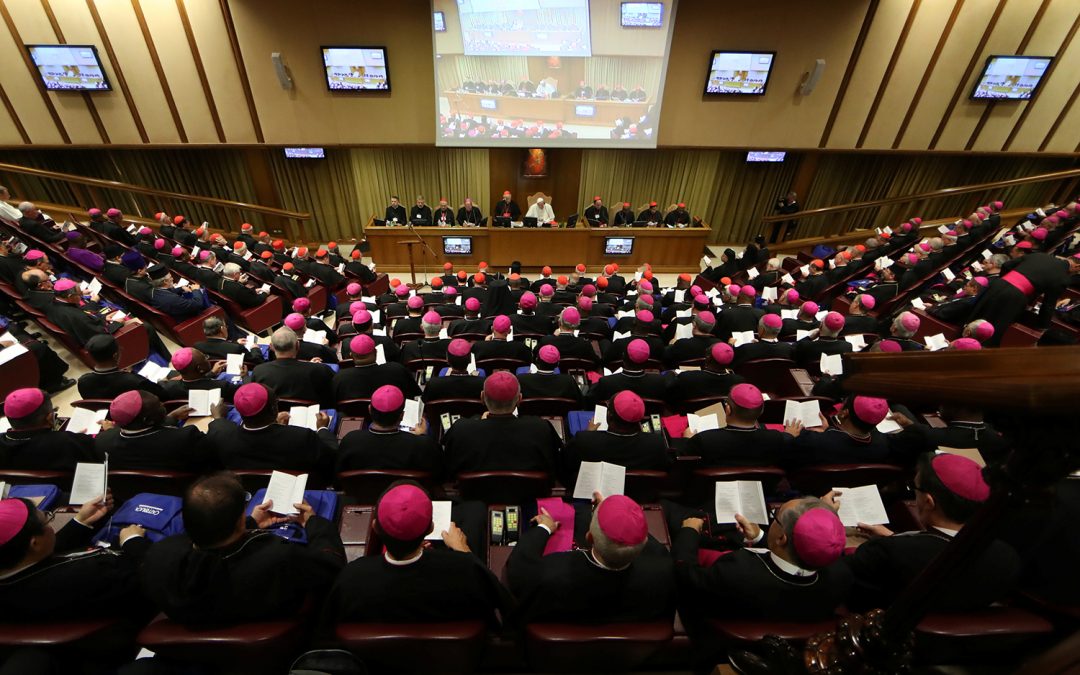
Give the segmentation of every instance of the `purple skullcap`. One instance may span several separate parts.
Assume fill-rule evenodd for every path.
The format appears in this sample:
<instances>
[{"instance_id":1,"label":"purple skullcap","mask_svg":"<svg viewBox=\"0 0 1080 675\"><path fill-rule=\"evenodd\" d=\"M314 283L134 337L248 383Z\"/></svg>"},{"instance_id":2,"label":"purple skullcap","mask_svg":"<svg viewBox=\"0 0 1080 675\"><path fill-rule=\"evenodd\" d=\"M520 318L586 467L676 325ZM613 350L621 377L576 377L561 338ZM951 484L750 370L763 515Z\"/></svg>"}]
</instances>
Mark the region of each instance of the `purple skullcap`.
<instances>
[{"instance_id":1,"label":"purple skullcap","mask_svg":"<svg viewBox=\"0 0 1080 675\"><path fill-rule=\"evenodd\" d=\"M115 422L122 427L126 426L138 417L141 412L143 403L140 391L136 390L131 390L123 393L116 397L111 403L109 407L109 417Z\"/></svg>"},{"instance_id":2,"label":"purple skullcap","mask_svg":"<svg viewBox=\"0 0 1080 675\"><path fill-rule=\"evenodd\" d=\"M652 283L648 280L642 279L638 284L639 290L644 292L651 293L654 288Z\"/></svg>"},{"instance_id":3,"label":"purple skullcap","mask_svg":"<svg viewBox=\"0 0 1080 675\"><path fill-rule=\"evenodd\" d=\"M648 527L642 508L630 498L620 495L614 495L604 499L597 508L596 517L599 528L611 541L624 546L635 546L640 544L648 538Z\"/></svg>"},{"instance_id":4,"label":"purple skullcap","mask_svg":"<svg viewBox=\"0 0 1080 675\"><path fill-rule=\"evenodd\" d=\"M653 296L645 294L647 295L642 295L638 298L637 302L639 302L651 306L653 306L655 303Z\"/></svg>"},{"instance_id":5,"label":"purple skullcap","mask_svg":"<svg viewBox=\"0 0 1080 675\"><path fill-rule=\"evenodd\" d=\"M800 301L800 296L797 290L793 289L789 289L786 294L789 303L794 303Z\"/></svg>"},{"instance_id":6,"label":"purple skullcap","mask_svg":"<svg viewBox=\"0 0 1080 675\"><path fill-rule=\"evenodd\" d=\"M193 360L193 349L189 348L182 348L173 354L171 361L172 366L178 370L183 370L190 366Z\"/></svg>"},{"instance_id":7,"label":"purple skullcap","mask_svg":"<svg viewBox=\"0 0 1080 675\"><path fill-rule=\"evenodd\" d=\"M395 288L394 292L397 297L403 297L408 296L409 292L409 288L404 284L400 284Z\"/></svg>"},{"instance_id":8,"label":"purple skullcap","mask_svg":"<svg viewBox=\"0 0 1080 675\"><path fill-rule=\"evenodd\" d=\"M561 312L561 320L564 324L573 326L579 324L581 320L580 314L576 308L572 307L568 307Z\"/></svg>"},{"instance_id":9,"label":"purple skullcap","mask_svg":"<svg viewBox=\"0 0 1080 675\"><path fill-rule=\"evenodd\" d=\"M581 295L589 297L595 296L597 292L596 286L592 284L587 284L582 287L581 291Z\"/></svg>"},{"instance_id":10,"label":"purple skullcap","mask_svg":"<svg viewBox=\"0 0 1080 675\"><path fill-rule=\"evenodd\" d=\"M164 239L156 239L153 243L153 247L157 250L162 250L165 246L166 243Z\"/></svg>"},{"instance_id":11,"label":"purple skullcap","mask_svg":"<svg viewBox=\"0 0 1080 675\"><path fill-rule=\"evenodd\" d=\"M96 208L90 208L88 211L88 215L91 217L96 217L102 215L102 211L100 209Z\"/></svg>"},{"instance_id":12,"label":"purple skullcap","mask_svg":"<svg viewBox=\"0 0 1080 675\"><path fill-rule=\"evenodd\" d=\"M732 285L727 286L727 291L729 295L733 296L737 296L741 290L741 286L734 284L730 284Z\"/></svg>"},{"instance_id":13,"label":"purple skullcap","mask_svg":"<svg viewBox=\"0 0 1080 675\"><path fill-rule=\"evenodd\" d=\"M294 312L299 312L301 313L310 309L311 303L308 298L301 297L294 300L292 304L292 308Z\"/></svg>"},{"instance_id":14,"label":"purple skullcap","mask_svg":"<svg viewBox=\"0 0 1080 675\"><path fill-rule=\"evenodd\" d=\"M4 399L4 415L10 419L19 419L27 417L39 409L45 401L45 394L42 390L35 388L22 388L12 392Z\"/></svg>"},{"instance_id":15,"label":"purple skullcap","mask_svg":"<svg viewBox=\"0 0 1080 675\"><path fill-rule=\"evenodd\" d=\"M244 417L250 417L258 414L263 411L268 402L270 397L268 388L264 385L259 383L249 383L243 385L236 390L233 399L233 403L237 413Z\"/></svg>"},{"instance_id":16,"label":"purple skullcap","mask_svg":"<svg viewBox=\"0 0 1080 675\"><path fill-rule=\"evenodd\" d=\"M372 317L369 311L366 308L362 307L352 313L352 323L356 326L360 326L368 324L372 322Z\"/></svg>"},{"instance_id":17,"label":"purple skullcap","mask_svg":"<svg viewBox=\"0 0 1080 675\"><path fill-rule=\"evenodd\" d=\"M413 296L408 299L407 304L408 309L421 309L424 305L423 299L419 296Z\"/></svg>"},{"instance_id":18,"label":"purple skullcap","mask_svg":"<svg viewBox=\"0 0 1080 675\"><path fill-rule=\"evenodd\" d=\"M183 256L185 252L182 246L177 245L172 248L171 253L172 257L178 257Z\"/></svg>"},{"instance_id":19,"label":"purple skullcap","mask_svg":"<svg viewBox=\"0 0 1080 675\"><path fill-rule=\"evenodd\" d=\"M692 285L689 290L689 295L692 297L696 297L703 294L703 289L698 285Z\"/></svg>"},{"instance_id":20,"label":"purple skullcap","mask_svg":"<svg viewBox=\"0 0 1080 675\"><path fill-rule=\"evenodd\" d=\"M925 242L921 242L918 246L923 251L929 253L932 249L931 245L929 243Z\"/></svg>"},{"instance_id":21,"label":"purple skullcap","mask_svg":"<svg viewBox=\"0 0 1080 675\"><path fill-rule=\"evenodd\" d=\"M729 393L729 399L737 406L744 409L752 410L763 406L764 402L764 398L759 388L752 384L746 383L742 383L732 387Z\"/></svg>"},{"instance_id":22,"label":"purple skullcap","mask_svg":"<svg viewBox=\"0 0 1080 675\"><path fill-rule=\"evenodd\" d=\"M352 296L358 295L362 292L362 288L360 284L355 282L347 284L346 291L347 295Z\"/></svg>"},{"instance_id":23,"label":"purple skullcap","mask_svg":"<svg viewBox=\"0 0 1080 675\"><path fill-rule=\"evenodd\" d=\"M25 253L23 257L24 261L29 262L33 262L42 259L46 257L45 253L40 250L36 249L31 249Z\"/></svg>"},{"instance_id":24,"label":"purple skullcap","mask_svg":"<svg viewBox=\"0 0 1080 675\"><path fill-rule=\"evenodd\" d=\"M918 316L910 312L904 311L900 316L900 321L901 325L905 330L914 332L918 330L921 324L921 321Z\"/></svg>"},{"instance_id":25,"label":"purple skullcap","mask_svg":"<svg viewBox=\"0 0 1080 675\"><path fill-rule=\"evenodd\" d=\"M693 297L693 303L696 308L701 309L707 309L710 305L709 297L703 294L699 294Z\"/></svg>"},{"instance_id":26,"label":"purple skullcap","mask_svg":"<svg viewBox=\"0 0 1080 675\"><path fill-rule=\"evenodd\" d=\"M704 312L699 312L695 315L695 319L704 324L709 325L715 325L716 321L715 315L707 311L702 311Z\"/></svg>"},{"instance_id":27,"label":"purple skullcap","mask_svg":"<svg viewBox=\"0 0 1080 675\"><path fill-rule=\"evenodd\" d=\"M0 546L6 544L19 534L31 516L30 509L22 499L11 498L0 501Z\"/></svg>"},{"instance_id":28,"label":"purple skullcap","mask_svg":"<svg viewBox=\"0 0 1080 675\"><path fill-rule=\"evenodd\" d=\"M1046 239L1048 232L1046 228L1040 227L1031 232L1031 237L1039 241L1043 241Z\"/></svg>"},{"instance_id":29,"label":"purple skullcap","mask_svg":"<svg viewBox=\"0 0 1080 675\"><path fill-rule=\"evenodd\" d=\"M652 312L648 310L641 310L636 312L635 316L636 320L640 321L644 323L651 323L655 320Z\"/></svg>"},{"instance_id":30,"label":"purple skullcap","mask_svg":"<svg viewBox=\"0 0 1080 675\"><path fill-rule=\"evenodd\" d=\"M646 362L650 355L650 348L648 344L645 340L639 338L630 341L626 347L626 354L629 361L635 364L642 364Z\"/></svg>"},{"instance_id":31,"label":"purple skullcap","mask_svg":"<svg viewBox=\"0 0 1080 675\"><path fill-rule=\"evenodd\" d=\"M418 540L426 534L432 526L433 506L431 500L421 488L410 484L402 484L389 489L381 498L376 509L376 519L381 531L391 538L401 541Z\"/></svg>"},{"instance_id":32,"label":"purple skullcap","mask_svg":"<svg viewBox=\"0 0 1080 675\"><path fill-rule=\"evenodd\" d=\"M537 296L531 292L525 292L519 300L519 305L522 309L531 310L537 306Z\"/></svg>"},{"instance_id":33,"label":"purple skullcap","mask_svg":"<svg viewBox=\"0 0 1080 675\"><path fill-rule=\"evenodd\" d=\"M504 403L512 401L519 394L519 385L515 376L506 371L497 371L485 379L483 390L486 398L494 401Z\"/></svg>"},{"instance_id":34,"label":"purple skullcap","mask_svg":"<svg viewBox=\"0 0 1080 675\"><path fill-rule=\"evenodd\" d=\"M981 350L982 346L978 340L973 338L960 338L953 341L950 345L951 348L955 350Z\"/></svg>"},{"instance_id":35,"label":"purple skullcap","mask_svg":"<svg viewBox=\"0 0 1080 675\"><path fill-rule=\"evenodd\" d=\"M378 412L387 413L395 412L403 408L405 401L403 393L397 386L391 385L384 385L376 389L372 395L371 402L373 408Z\"/></svg>"},{"instance_id":36,"label":"purple skullcap","mask_svg":"<svg viewBox=\"0 0 1080 675\"><path fill-rule=\"evenodd\" d=\"M457 289L453 286L448 286L443 289L444 296L452 297L457 295Z\"/></svg>"},{"instance_id":37,"label":"purple skullcap","mask_svg":"<svg viewBox=\"0 0 1080 675\"><path fill-rule=\"evenodd\" d=\"M739 295L751 299L756 297L756 290L753 286L745 285L740 288Z\"/></svg>"},{"instance_id":38,"label":"purple skullcap","mask_svg":"<svg viewBox=\"0 0 1080 675\"><path fill-rule=\"evenodd\" d=\"M909 265L914 265L918 263L919 259L917 255L913 253L909 253L904 256L904 258Z\"/></svg>"},{"instance_id":39,"label":"purple skullcap","mask_svg":"<svg viewBox=\"0 0 1080 675\"><path fill-rule=\"evenodd\" d=\"M800 560L813 569L826 567L839 559L846 545L846 536L844 527L836 513L828 508L811 508L798 517L793 529L793 545Z\"/></svg>"},{"instance_id":40,"label":"purple skullcap","mask_svg":"<svg viewBox=\"0 0 1080 675\"><path fill-rule=\"evenodd\" d=\"M65 233L65 238L70 241L71 241L80 237L81 233L76 230L72 230Z\"/></svg>"},{"instance_id":41,"label":"purple skullcap","mask_svg":"<svg viewBox=\"0 0 1080 675\"><path fill-rule=\"evenodd\" d=\"M478 298L474 297L469 297L465 302L465 309L471 312L477 312L481 309L481 304Z\"/></svg>"},{"instance_id":42,"label":"purple skullcap","mask_svg":"<svg viewBox=\"0 0 1080 675\"><path fill-rule=\"evenodd\" d=\"M874 308L876 304L876 300L874 296L867 294L860 294L857 298L861 307L865 309L869 310Z\"/></svg>"},{"instance_id":43,"label":"purple skullcap","mask_svg":"<svg viewBox=\"0 0 1080 675\"><path fill-rule=\"evenodd\" d=\"M306 321L303 315L298 313L291 313L285 317L284 322L285 326L286 326L294 331L297 331L306 326Z\"/></svg>"},{"instance_id":44,"label":"purple skullcap","mask_svg":"<svg viewBox=\"0 0 1080 675\"><path fill-rule=\"evenodd\" d=\"M832 331L839 331L845 326L845 316L837 312L831 311L824 317L823 325L828 329Z\"/></svg>"},{"instance_id":45,"label":"purple skullcap","mask_svg":"<svg viewBox=\"0 0 1080 675\"><path fill-rule=\"evenodd\" d=\"M973 334L978 340L983 341L987 340L993 336L995 331L994 326L987 321L981 321L973 330Z\"/></svg>"},{"instance_id":46,"label":"purple skullcap","mask_svg":"<svg viewBox=\"0 0 1080 675\"><path fill-rule=\"evenodd\" d=\"M714 362L720 365L729 365L733 359L733 349L729 344L721 342L717 342L710 347L710 353Z\"/></svg>"},{"instance_id":47,"label":"purple skullcap","mask_svg":"<svg viewBox=\"0 0 1080 675\"><path fill-rule=\"evenodd\" d=\"M105 214L109 217L117 217L122 215L122 213L119 209L115 208L109 208Z\"/></svg>"},{"instance_id":48,"label":"purple skullcap","mask_svg":"<svg viewBox=\"0 0 1080 675\"><path fill-rule=\"evenodd\" d=\"M856 396L853 401L852 406L853 411L856 417L865 423L874 426L880 423L889 413L889 407L886 399L864 396Z\"/></svg>"},{"instance_id":49,"label":"purple skullcap","mask_svg":"<svg viewBox=\"0 0 1080 675\"><path fill-rule=\"evenodd\" d=\"M350 340L349 347L352 354L358 356L364 356L370 354L375 351L376 347L375 343L372 337L366 334L362 334L354 337Z\"/></svg>"},{"instance_id":50,"label":"purple skullcap","mask_svg":"<svg viewBox=\"0 0 1080 675\"><path fill-rule=\"evenodd\" d=\"M437 325L441 324L442 320L440 315L436 312L432 311L429 311L422 316L422 323L433 325Z\"/></svg>"},{"instance_id":51,"label":"purple skullcap","mask_svg":"<svg viewBox=\"0 0 1080 675\"><path fill-rule=\"evenodd\" d=\"M148 227L144 226L139 228L138 233L138 234L143 235L148 235L153 233L152 229Z\"/></svg>"},{"instance_id":52,"label":"purple skullcap","mask_svg":"<svg viewBox=\"0 0 1080 675\"><path fill-rule=\"evenodd\" d=\"M645 406L643 400L635 393L629 390L625 390L618 393L613 397L612 402L613 407L616 414L622 421L630 423L639 423L645 414Z\"/></svg>"},{"instance_id":53,"label":"purple skullcap","mask_svg":"<svg viewBox=\"0 0 1080 675\"><path fill-rule=\"evenodd\" d=\"M557 365L561 357L559 350L553 345L544 345L538 352L539 359L545 363L551 365Z\"/></svg>"},{"instance_id":54,"label":"purple skullcap","mask_svg":"<svg viewBox=\"0 0 1080 675\"><path fill-rule=\"evenodd\" d=\"M782 319L780 315L770 313L764 315L762 318L762 323L766 326L773 329L778 329L782 327Z\"/></svg>"},{"instance_id":55,"label":"purple skullcap","mask_svg":"<svg viewBox=\"0 0 1080 675\"><path fill-rule=\"evenodd\" d=\"M469 341L459 338L451 340L447 350L449 355L457 357L462 357L468 355L471 350L471 344Z\"/></svg>"},{"instance_id":56,"label":"purple skullcap","mask_svg":"<svg viewBox=\"0 0 1080 675\"><path fill-rule=\"evenodd\" d=\"M580 310L587 311L591 311L593 307L593 298L586 296L580 296L577 304Z\"/></svg>"},{"instance_id":57,"label":"purple skullcap","mask_svg":"<svg viewBox=\"0 0 1080 675\"><path fill-rule=\"evenodd\" d=\"M508 333L511 329L512 325L508 316L504 315L498 315L493 322L493 329L498 332L504 334Z\"/></svg>"},{"instance_id":58,"label":"purple skullcap","mask_svg":"<svg viewBox=\"0 0 1080 675\"><path fill-rule=\"evenodd\" d=\"M815 316L818 312L820 308L819 308L818 304L812 301L805 301L800 309L803 314L810 316Z\"/></svg>"},{"instance_id":59,"label":"purple skullcap","mask_svg":"<svg viewBox=\"0 0 1080 675\"><path fill-rule=\"evenodd\" d=\"M906 222L900 225L900 227L903 232L907 233L911 231L913 227L911 223Z\"/></svg>"},{"instance_id":60,"label":"purple skullcap","mask_svg":"<svg viewBox=\"0 0 1080 675\"><path fill-rule=\"evenodd\" d=\"M985 277L981 276L977 276L972 279L976 284L983 288L987 288L989 285L989 280Z\"/></svg>"},{"instance_id":61,"label":"purple skullcap","mask_svg":"<svg viewBox=\"0 0 1080 675\"><path fill-rule=\"evenodd\" d=\"M348 307L350 315L354 315L362 310L366 310L366 303L362 301L352 301Z\"/></svg>"},{"instance_id":62,"label":"purple skullcap","mask_svg":"<svg viewBox=\"0 0 1080 675\"><path fill-rule=\"evenodd\" d=\"M983 477L981 467L974 461L966 457L954 454L942 453L934 456L931 460L931 465L944 487L958 496L971 501L981 502L986 500L990 495L990 488Z\"/></svg>"},{"instance_id":63,"label":"purple skullcap","mask_svg":"<svg viewBox=\"0 0 1080 675\"><path fill-rule=\"evenodd\" d=\"M53 288L55 292L64 292L73 289L78 285L73 280L66 278L61 278L55 283Z\"/></svg>"},{"instance_id":64,"label":"purple skullcap","mask_svg":"<svg viewBox=\"0 0 1080 675\"><path fill-rule=\"evenodd\" d=\"M902 348L900 344L894 340L888 339L884 339L876 343L881 352L903 352Z\"/></svg>"},{"instance_id":65,"label":"purple skullcap","mask_svg":"<svg viewBox=\"0 0 1080 675\"><path fill-rule=\"evenodd\" d=\"M1015 247L1022 250L1032 250L1033 246L1030 241L1020 241Z\"/></svg>"},{"instance_id":66,"label":"purple skullcap","mask_svg":"<svg viewBox=\"0 0 1080 675\"><path fill-rule=\"evenodd\" d=\"M552 297L554 294L554 288L549 284L543 284L540 288L539 292L541 296L548 297Z\"/></svg>"}]
</instances>

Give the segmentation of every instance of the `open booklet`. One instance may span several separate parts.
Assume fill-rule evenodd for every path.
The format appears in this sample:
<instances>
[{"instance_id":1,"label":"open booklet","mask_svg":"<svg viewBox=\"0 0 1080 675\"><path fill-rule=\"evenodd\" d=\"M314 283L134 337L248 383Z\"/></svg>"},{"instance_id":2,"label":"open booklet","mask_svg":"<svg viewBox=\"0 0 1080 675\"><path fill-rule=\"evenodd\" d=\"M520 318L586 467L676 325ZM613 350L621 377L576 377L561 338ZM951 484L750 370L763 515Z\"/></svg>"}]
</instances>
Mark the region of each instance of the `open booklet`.
<instances>
[{"instance_id":1,"label":"open booklet","mask_svg":"<svg viewBox=\"0 0 1080 675\"><path fill-rule=\"evenodd\" d=\"M801 402L792 400L785 401L785 408L783 417L785 424L792 421L800 421L806 429L823 426L819 416L820 410L819 401L815 400Z\"/></svg>"},{"instance_id":2,"label":"open booklet","mask_svg":"<svg viewBox=\"0 0 1080 675\"><path fill-rule=\"evenodd\" d=\"M211 389L207 390L195 389L190 389L189 394L188 405L192 410L189 416L194 417L207 416L211 415L211 410L221 399L221 389Z\"/></svg>"},{"instance_id":3,"label":"open booklet","mask_svg":"<svg viewBox=\"0 0 1080 675\"><path fill-rule=\"evenodd\" d=\"M320 409L318 404L313 404L308 406L291 406L289 410L289 426L294 426L306 428L314 431L318 431L317 419Z\"/></svg>"},{"instance_id":4,"label":"open booklet","mask_svg":"<svg viewBox=\"0 0 1080 675\"><path fill-rule=\"evenodd\" d=\"M716 523L736 523L735 514L740 514L751 522L763 525L768 524L769 520L764 498L763 488L760 481L722 481L716 483L715 498Z\"/></svg>"},{"instance_id":5,"label":"open booklet","mask_svg":"<svg viewBox=\"0 0 1080 675\"><path fill-rule=\"evenodd\" d=\"M451 512L452 502L448 501L432 501L432 518L434 526L432 532L425 537L426 540L437 541L441 541L442 537L442 532L449 530L452 519Z\"/></svg>"},{"instance_id":6,"label":"open booklet","mask_svg":"<svg viewBox=\"0 0 1080 675\"><path fill-rule=\"evenodd\" d=\"M147 360L144 366L136 373L156 383L167 377L170 371L169 367L160 365L151 360Z\"/></svg>"},{"instance_id":7,"label":"open booklet","mask_svg":"<svg viewBox=\"0 0 1080 675\"><path fill-rule=\"evenodd\" d=\"M70 432L91 435L97 435L101 430L100 423L105 420L108 414L108 409L103 409L96 411L75 407L65 429Z\"/></svg>"},{"instance_id":8,"label":"open booklet","mask_svg":"<svg viewBox=\"0 0 1080 675\"><path fill-rule=\"evenodd\" d=\"M424 406L423 402L419 398L415 399L407 399L404 403L403 417L399 425L399 429L403 431L410 431L419 426L423 416Z\"/></svg>"},{"instance_id":9,"label":"open booklet","mask_svg":"<svg viewBox=\"0 0 1080 675\"><path fill-rule=\"evenodd\" d=\"M573 499L592 499L593 493L598 491L605 497L624 494L626 469L622 466L605 462L593 462L583 461L580 465L573 495Z\"/></svg>"},{"instance_id":10,"label":"open booklet","mask_svg":"<svg viewBox=\"0 0 1080 675\"><path fill-rule=\"evenodd\" d=\"M277 471L273 471L262 503L272 502L271 512L285 515L295 515L300 512L292 505L303 502L308 478L308 474L295 475Z\"/></svg>"},{"instance_id":11,"label":"open booklet","mask_svg":"<svg viewBox=\"0 0 1080 675\"><path fill-rule=\"evenodd\" d=\"M598 424L597 431L606 431L608 428L607 420L608 416L608 410L606 406L597 404L595 407L593 418L594 423Z\"/></svg>"},{"instance_id":12,"label":"open booklet","mask_svg":"<svg viewBox=\"0 0 1080 675\"><path fill-rule=\"evenodd\" d=\"M80 505L88 503L107 494L108 484L108 456L106 455L104 463L99 464L93 463L77 463L72 486L70 493L69 504Z\"/></svg>"},{"instance_id":13,"label":"open booklet","mask_svg":"<svg viewBox=\"0 0 1080 675\"><path fill-rule=\"evenodd\" d=\"M687 427L696 434L704 431L713 430L721 428L721 424L719 416L714 413L701 415L690 412L687 416Z\"/></svg>"},{"instance_id":14,"label":"open booklet","mask_svg":"<svg viewBox=\"0 0 1080 675\"><path fill-rule=\"evenodd\" d=\"M849 488L832 488L842 494L838 498L840 505L838 515L844 527L853 527L860 523L872 525L886 524L890 521L876 485L871 485Z\"/></svg>"}]
</instances>

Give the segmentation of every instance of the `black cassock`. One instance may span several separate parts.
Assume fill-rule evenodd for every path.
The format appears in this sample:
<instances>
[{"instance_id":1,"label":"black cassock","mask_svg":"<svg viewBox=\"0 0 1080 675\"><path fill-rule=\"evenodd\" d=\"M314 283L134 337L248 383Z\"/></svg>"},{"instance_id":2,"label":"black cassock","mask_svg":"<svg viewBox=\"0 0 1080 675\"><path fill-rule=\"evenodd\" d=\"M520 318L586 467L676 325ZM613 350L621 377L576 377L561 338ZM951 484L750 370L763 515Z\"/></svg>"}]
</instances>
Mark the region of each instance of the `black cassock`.
<instances>
[{"instance_id":1,"label":"black cassock","mask_svg":"<svg viewBox=\"0 0 1080 675\"><path fill-rule=\"evenodd\" d=\"M399 430L385 431L369 428L364 430L356 430L349 433L340 441L336 467L336 472L367 469L429 471L437 480L442 474L442 451L432 437Z\"/></svg>"},{"instance_id":2,"label":"black cassock","mask_svg":"<svg viewBox=\"0 0 1080 675\"><path fill-rule=\"evenodd\" d=\"M482 213L477 207L473 206L472 210L467 210L463 207L459 208L456 218L458 225L479 225L483 219Z\"/></svg>"},{"instance_id":3,"label":"black cassock","mask_svg":"<svg viewBox=\"0 0 1080 675\"><path fill-rule=\"evenodd\" d=\"M605 224L609 223L608 211L606 207L602 205L598 207L594 205L587 208L584 213L584 217L592 224L600 223Z\"/></svg>"}]
</instances>

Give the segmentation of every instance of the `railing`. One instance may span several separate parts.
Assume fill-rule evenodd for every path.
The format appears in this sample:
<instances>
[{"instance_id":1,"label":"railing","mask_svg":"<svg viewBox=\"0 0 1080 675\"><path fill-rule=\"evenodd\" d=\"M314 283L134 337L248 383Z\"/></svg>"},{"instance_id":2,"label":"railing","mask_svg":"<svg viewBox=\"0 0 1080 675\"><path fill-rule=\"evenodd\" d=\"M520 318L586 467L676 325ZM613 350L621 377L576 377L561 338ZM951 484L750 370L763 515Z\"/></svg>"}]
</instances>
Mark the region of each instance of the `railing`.
<instances>
[{"instance_id":1,"label":"railing","mask_svg":"<svg viewBox=\"0 0 1080 675\"><path fill-rule=\"evenodd\" d=\"M17 188L19 181L8 178L10 174L32 177L62 183L79 207L55 204L49 206L67 211L84 212L86 206L96 205L103 209L114 204L104 191L114 191L125 195L125 202L115 204L123 208L126 217L132 215L141 219L151 219L155 212L163 209L172 214L182 213L194 222L193 211L185 206L196 205L205 217L217 229L236 232L242 222L251 222L260 229L266 229L295 241L305 240L303 222L311 219L312 214L212 197L184 194L118 181L93 178L4 163L0 163L0 180L9 185L22 197L41 205L47 204L32 198L31 193ZM154 201L139 197L154 197Z\"/></svg>"},{"instance_id":2,"label":"railing","mask_svg":"<svg viewBox=\"0 0 1080 675\"><path fill-rule=\"evenodd\" d=\"M798 219L800 234L812 234L814 239L845 234L861 227L867 227L867 220L873 222L873 218L859 220L850 217L859 211L906 203L911 209L909 216L922 215L926 220L926 214L922 213L926 206L926 202L975 193L986 193L985 198L994 198L992 192L998 192L1019 186L1039 183L1060 182L1066 192L1075 191L1078 180L1073 180L1066 189L1066 179L1080 179L1080 168L977 184L943 188L931 191L805 210L789 215L764 215L759 222L765 224ZM812 223L815 217L841 215L836 220L823 228L820 223ZM970 208L962 209L963 213L938 214L942 215L962 216L971 211L978 202L972 200ZM1022 201L1026 203L1037 203L1042 200L1026 194ZM894 221L883 224L895 225Z\"/></svg>"}]
</instances>

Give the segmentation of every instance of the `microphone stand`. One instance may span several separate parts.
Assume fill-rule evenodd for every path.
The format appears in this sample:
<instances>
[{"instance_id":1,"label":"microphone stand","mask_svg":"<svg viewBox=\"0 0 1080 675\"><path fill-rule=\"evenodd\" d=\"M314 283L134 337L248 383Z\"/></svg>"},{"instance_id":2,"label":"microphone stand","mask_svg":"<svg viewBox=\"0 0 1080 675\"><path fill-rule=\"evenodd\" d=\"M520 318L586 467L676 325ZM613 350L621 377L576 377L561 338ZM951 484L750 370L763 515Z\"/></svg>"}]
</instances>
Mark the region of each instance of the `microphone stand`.
<instances>
[{"instance_id":1,"label":"microphone stand","mask_svg":"<svg viewBox=\"0 0 1080 675\"><path fill-rule=\"evenodd\" d=\"M433 258L437 257L434 251L430 246L415 229L410 220L407 223L408 229L430 255ZM423 266L424 281L420 283L415 284L414 290L417 290L427 284L428 275L427 266L427 258L425 255Z\"/></svg>"}]
</instances>

